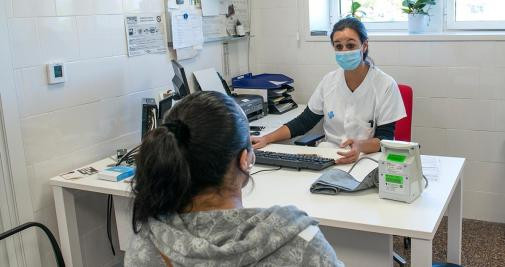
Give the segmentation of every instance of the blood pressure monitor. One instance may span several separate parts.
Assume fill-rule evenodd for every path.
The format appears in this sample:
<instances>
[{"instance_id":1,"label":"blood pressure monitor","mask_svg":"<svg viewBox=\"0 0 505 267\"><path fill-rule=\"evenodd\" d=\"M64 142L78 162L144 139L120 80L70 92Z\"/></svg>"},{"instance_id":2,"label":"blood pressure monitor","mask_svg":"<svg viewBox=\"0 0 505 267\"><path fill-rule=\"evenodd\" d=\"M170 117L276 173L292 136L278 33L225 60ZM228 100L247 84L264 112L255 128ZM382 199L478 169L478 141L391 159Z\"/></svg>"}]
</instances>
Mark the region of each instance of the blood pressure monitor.
<instances>
[{"instance_id":1,"label":"blood pressure monitor","mask_svg":"<svg viewBox=\"0 0 505 267\"><path fill-rule=\"evenodd\" d=\"M423 177L420 156L420 147L418 143L386 140L381 140L381 150L383 154L379 162L379 198L390 199L404 202L411 203L420 196L423 190Z\"/></svg>"}]
</instances>

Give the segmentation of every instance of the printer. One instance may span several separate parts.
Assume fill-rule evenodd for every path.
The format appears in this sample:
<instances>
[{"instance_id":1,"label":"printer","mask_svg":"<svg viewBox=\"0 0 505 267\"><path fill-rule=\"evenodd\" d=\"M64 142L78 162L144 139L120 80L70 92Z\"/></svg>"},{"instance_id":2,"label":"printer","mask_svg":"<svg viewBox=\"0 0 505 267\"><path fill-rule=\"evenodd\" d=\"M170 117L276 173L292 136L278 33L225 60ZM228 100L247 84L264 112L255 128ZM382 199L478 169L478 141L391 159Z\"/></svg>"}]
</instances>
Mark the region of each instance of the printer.
<instances>
[{"instance_id":1,"label":"printer","mask_svg":"<svg viewBox=\"0 0 505 267\"><path fill-rule=\"evenodd\" d=\"M215 91L223 93L228 95L232 97L245 113L249 121L256 120L263 117L266 113L263 103L263 97L259 95L249 94L245 94L237 95L232 93L227 83L215 69L211 68L207 69L193 72L196 82L198 89L202 91Z\"/></svg>"},{"instance_id":2,"label":"printer","mask_svg":"<svg viewBox=\"0 0 505 267\"><path fill-rule=\"evenodd\" d=\"M249 121L257 120L258 119L263 117L264 115L263 104L263 99L261 96L257 95L232 95L233 98L236 102L242 109L246 115Z\"/></svg>"}]
</instances>

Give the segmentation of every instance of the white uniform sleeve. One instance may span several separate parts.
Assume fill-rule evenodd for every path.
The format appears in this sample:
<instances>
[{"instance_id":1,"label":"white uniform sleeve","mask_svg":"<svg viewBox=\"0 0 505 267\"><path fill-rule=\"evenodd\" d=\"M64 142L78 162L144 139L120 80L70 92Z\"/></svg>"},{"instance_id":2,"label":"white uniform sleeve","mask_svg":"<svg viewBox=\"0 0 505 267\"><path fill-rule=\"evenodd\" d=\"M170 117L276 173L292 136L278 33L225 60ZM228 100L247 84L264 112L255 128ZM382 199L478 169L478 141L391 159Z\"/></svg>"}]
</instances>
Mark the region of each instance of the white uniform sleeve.
<instances>
[{"instance_id":1,"label":"white uniform sleeve","mask_svg":"<svg viewBox=\"0 0 505 267\"><path fill-rule=\"evenodd\" d=\"M379 95L377 111L377 126L388 124L399 120L406 117L406 113L404 104L397 84L393 79L389 84L383 95Z\"/></svg>"},{"instance_id":2,"label":"white uniform sleeve","mask_svg":"<svg viewBox=\"0 0 505 267\"><path fill-rule=\"evenodd\" d=\"M324 103L324 98L323 96L324 92L323 88L326 80L326 75L321 81L312 95L308 103L308 106L310 110L314 113L319 115L323 115L324 113L323 107Z\"/></svg>"}]
</instances>

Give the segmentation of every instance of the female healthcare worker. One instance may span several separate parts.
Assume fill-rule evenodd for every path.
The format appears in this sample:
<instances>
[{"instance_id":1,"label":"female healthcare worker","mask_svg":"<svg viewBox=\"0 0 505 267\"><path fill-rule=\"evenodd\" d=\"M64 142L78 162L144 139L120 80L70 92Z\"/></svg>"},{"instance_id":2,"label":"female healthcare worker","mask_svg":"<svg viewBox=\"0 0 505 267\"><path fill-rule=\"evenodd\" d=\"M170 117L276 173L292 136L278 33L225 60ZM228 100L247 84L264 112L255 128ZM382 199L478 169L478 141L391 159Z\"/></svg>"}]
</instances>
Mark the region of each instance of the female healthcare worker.
<instances>
[{"instance_id":1,"label":"female healthcare worker","mask_svg":"<svg viewBox=\"0 0 505 267\"><path fill-rule=\"evenodd\" d=\"M361 152L366 153L372 153L380 150L380 139L393 139L396 121L406 116L405 109L398 87L394 79L374 66L368 56L368 38L366 29L360 21L354 18L344 18L335 24L330 38L336 54L336 60L340 68L327 74L319 84L309 101L308 106L301 115L269 134L262 137L251 137L254 148L259 149L273 142L284 140L305 134L311 129L324 117L323 126L326 138L325 144L330 144L335 147L339 146L343 148L350 146L350 150L345 152L338 152L342 157L335 162L339 164L352 163L358 159Z\"/></svg>"}]
</instances>

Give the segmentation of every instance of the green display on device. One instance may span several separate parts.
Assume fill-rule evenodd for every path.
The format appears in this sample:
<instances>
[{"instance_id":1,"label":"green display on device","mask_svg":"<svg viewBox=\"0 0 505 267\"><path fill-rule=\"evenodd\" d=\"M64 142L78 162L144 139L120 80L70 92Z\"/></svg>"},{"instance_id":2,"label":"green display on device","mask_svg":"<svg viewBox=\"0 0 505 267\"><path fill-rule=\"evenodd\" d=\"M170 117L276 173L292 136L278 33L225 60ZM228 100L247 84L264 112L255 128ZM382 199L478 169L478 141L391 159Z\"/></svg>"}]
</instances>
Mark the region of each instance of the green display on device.
<instances>
[{"instance_id":1,"label":"green display on device","mask_svg":"<svg viewBox=\"0 0 505 267\"><path fill-rule=\"evenodd\" d=\"M403 184L403 176L399 176L395 175L386 174L385 177L386 182L388 183Z\"/></svg>"},{"instance_id":2,"label":"green display on device","mask_svg":"<svg viewBox=\"0 0 505 267\"><path fill-rule=\"evenodd\" d=\"M387 159L389 161L400 163L404 163L407 157L407 156L399 154L388 154Z\"/></svg>"}]
</instances>

